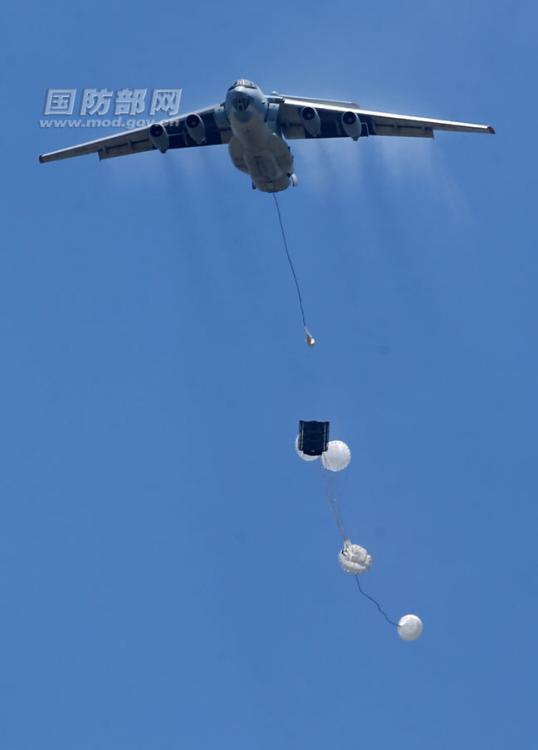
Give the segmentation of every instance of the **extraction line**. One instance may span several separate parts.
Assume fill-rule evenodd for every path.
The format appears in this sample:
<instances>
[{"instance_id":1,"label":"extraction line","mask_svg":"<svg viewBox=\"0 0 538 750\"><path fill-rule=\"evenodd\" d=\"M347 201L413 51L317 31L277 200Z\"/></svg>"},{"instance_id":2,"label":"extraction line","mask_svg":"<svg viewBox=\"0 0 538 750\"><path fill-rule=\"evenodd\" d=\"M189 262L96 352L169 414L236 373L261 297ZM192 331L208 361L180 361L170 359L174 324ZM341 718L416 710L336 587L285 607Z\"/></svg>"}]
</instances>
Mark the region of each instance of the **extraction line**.
<instances>
[{"instance_id":1,"label":"extraction line","mask_svg":"<svg viewBox=\"0 0 538 750\"><path fill-rule=\"evenodd\" d=\"M277 212L280 227L284 246L287 258L293 277L296 289L303 325L306 337L307 344L312 347L315 343L315 340L308 329L306 322L306 318L304 308L300 286L289 250L285 231L278 201L276 193L272 193L273 196Z\"/></svg>"},{"instance_id":2,"label":"extraction line","mask_svg":"<svg viewBox=\"0 0 538 750\"><path fill-rule=\"evenodd\" d=\"M369 600L374 603L380 613L381 613L388 623L398 628L398 623L392 620L386 613L380 605L378 601L363 590L358 575L355 575L354 577L359 591L363 596Z\"/></svg>"}]
</instances>

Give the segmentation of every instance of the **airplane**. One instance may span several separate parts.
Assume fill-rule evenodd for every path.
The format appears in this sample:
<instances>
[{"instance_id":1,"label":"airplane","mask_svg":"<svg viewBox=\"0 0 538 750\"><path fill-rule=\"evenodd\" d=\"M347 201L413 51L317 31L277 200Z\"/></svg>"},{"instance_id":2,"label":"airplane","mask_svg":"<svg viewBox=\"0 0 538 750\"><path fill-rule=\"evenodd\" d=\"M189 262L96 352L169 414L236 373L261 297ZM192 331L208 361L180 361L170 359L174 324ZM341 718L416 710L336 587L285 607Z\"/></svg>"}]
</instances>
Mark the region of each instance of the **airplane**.
<instances>
[{"instance_id":1,"label":"airplane","mask_svg":"<svg viewBox=\"0 0 538 750\"><path fill-rule=\"evenodd\" d=\"M247 79L239 79L231 85L222 104L211 106L171 120L159 122L38 156L41 163L92 153L103 159L158 149L163 155L168 149L227 144L232 162L236 168L250 176L253 188L265 192L276 193L299 183L294 170L294 158L286 140L348 137L355 141L363 137L378 136L433 137L435 130L487 133L495 134L494 127L487 125L449 121L366 110L354 102L307 98L273 93L266 96L257 85Z\"/></svg>"}]
</instances>

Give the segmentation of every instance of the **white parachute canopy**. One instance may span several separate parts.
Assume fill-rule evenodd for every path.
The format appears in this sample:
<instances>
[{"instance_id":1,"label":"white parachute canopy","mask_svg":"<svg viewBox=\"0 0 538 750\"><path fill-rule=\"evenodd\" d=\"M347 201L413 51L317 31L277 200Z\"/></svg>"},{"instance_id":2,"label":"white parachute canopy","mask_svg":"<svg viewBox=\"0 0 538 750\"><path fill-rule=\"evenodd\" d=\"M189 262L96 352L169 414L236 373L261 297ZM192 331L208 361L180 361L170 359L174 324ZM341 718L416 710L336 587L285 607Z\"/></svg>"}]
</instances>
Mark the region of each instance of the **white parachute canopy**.
<instances>
[{"instance_id":1,"label":"white parachute canopy","mask_svg":"<svg viewBox=\"0 0 538 750\"><path fill-rule=\"evenodd\" d=\"M299 457L303 459L305 461L313 461L318 459L320 457L317 455L312 456L307 454L306 454L300 450L299 449L299 436L297 436L295 440L295 449Z\"/></svg>"},{"instance_id":2,"label":"white parachute canopy","mask_svg":"<svg viewBox=\"0 0 538 750\"><path fill-rule=\"evenodd\" d=\"M362 574L370 569L372 558L365 548L357 544L353 544L349 539L345 539L343 547L338 556L340 565L344 571L353 575Z\"/></svg>"},{"instance_id":3,"label":"white parachute canopy","mask_svg":"<svg viewBox=\"0 0 538 750\"><path fill-rule=\"evenodd\" d=\"M337 472L347 468L351 460L351 452L347 444L339 440L335 440L328 443L327 451L322 454L321 459L323 467L328 471Z\"/></svg>"},{"instance_id":4,"label":"white parachute canopy","mask_svg":"<svg viewBox=\"0 0 538 750\"><path fill-rule=\"evenodd\" d=\"M406 614L399 619L398 626L398 634L402 640L410 641L418 639L421 636L423 628L423 624L420 618L413 614Z\"/></svg>"}]
</instances>

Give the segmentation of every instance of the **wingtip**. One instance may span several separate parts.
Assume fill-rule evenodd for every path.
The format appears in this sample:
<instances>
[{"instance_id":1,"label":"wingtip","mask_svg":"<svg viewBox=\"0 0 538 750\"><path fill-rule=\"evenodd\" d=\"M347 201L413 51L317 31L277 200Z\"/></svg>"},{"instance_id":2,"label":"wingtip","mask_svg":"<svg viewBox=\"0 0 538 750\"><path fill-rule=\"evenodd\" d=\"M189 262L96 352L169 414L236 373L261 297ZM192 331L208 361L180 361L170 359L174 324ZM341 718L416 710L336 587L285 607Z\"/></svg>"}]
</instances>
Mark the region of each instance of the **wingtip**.
<instances>
[{"instance_id":1,"label":"wingtip","mask_svg":"<svg viewBox=\"0 0 538 750\"><path fill-rule=\"evenodd\" d=\"M44 160L43 155L39 155L38 160L39 158L39 163L44 163Z\"/></svg>"},{"instance_id":2,"label":"wingtip","mask_svg":"<svg viewBox=\"0 0 538 750\"><path fill-rule=\"evenodd\" d=\"M495 128L492 126L488 125L487 127L488 133L492 134L496 134Z\"/></svg>"}]
</instances>

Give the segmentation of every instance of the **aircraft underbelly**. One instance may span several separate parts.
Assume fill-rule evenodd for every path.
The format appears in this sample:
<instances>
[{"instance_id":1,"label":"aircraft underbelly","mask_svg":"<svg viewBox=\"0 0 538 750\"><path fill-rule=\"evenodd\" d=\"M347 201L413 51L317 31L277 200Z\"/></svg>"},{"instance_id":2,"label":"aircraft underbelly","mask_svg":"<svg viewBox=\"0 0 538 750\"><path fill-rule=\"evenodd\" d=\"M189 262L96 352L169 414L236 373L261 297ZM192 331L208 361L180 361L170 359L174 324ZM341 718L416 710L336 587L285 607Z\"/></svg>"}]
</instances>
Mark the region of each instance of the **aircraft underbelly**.
<instances>
[{"instance_id":1,"label":"aircraft underbelly","mask_svg":"<svg viewBox=\"0 0 538 750\"><path fill-rule=\"evenodd\" d=\"M252 140L248 139L245 132L241 133L241 138L234 136L229 143L229 152L234 166L240 170L249 174L255 186L262 191L273 192L285 189L289 184L289 177L293 170L293 158L289 148L280 136L272 132L265 126L265 138L260 138L261 134L258 129Z\"/></svg>"},{"instance_id":2,"label":"aircraft underbelly","mask_svg":"<svg viewBox=\"0 0 538 750\"><path fill-rule=\"evenodd\" d=\"M267 180L271 181L276 179L280 176L282 171L272 153L266 152L251 153L247 151L243 156L249 172L253 179L263 180Z\"/></svg>"}]
</instances>

